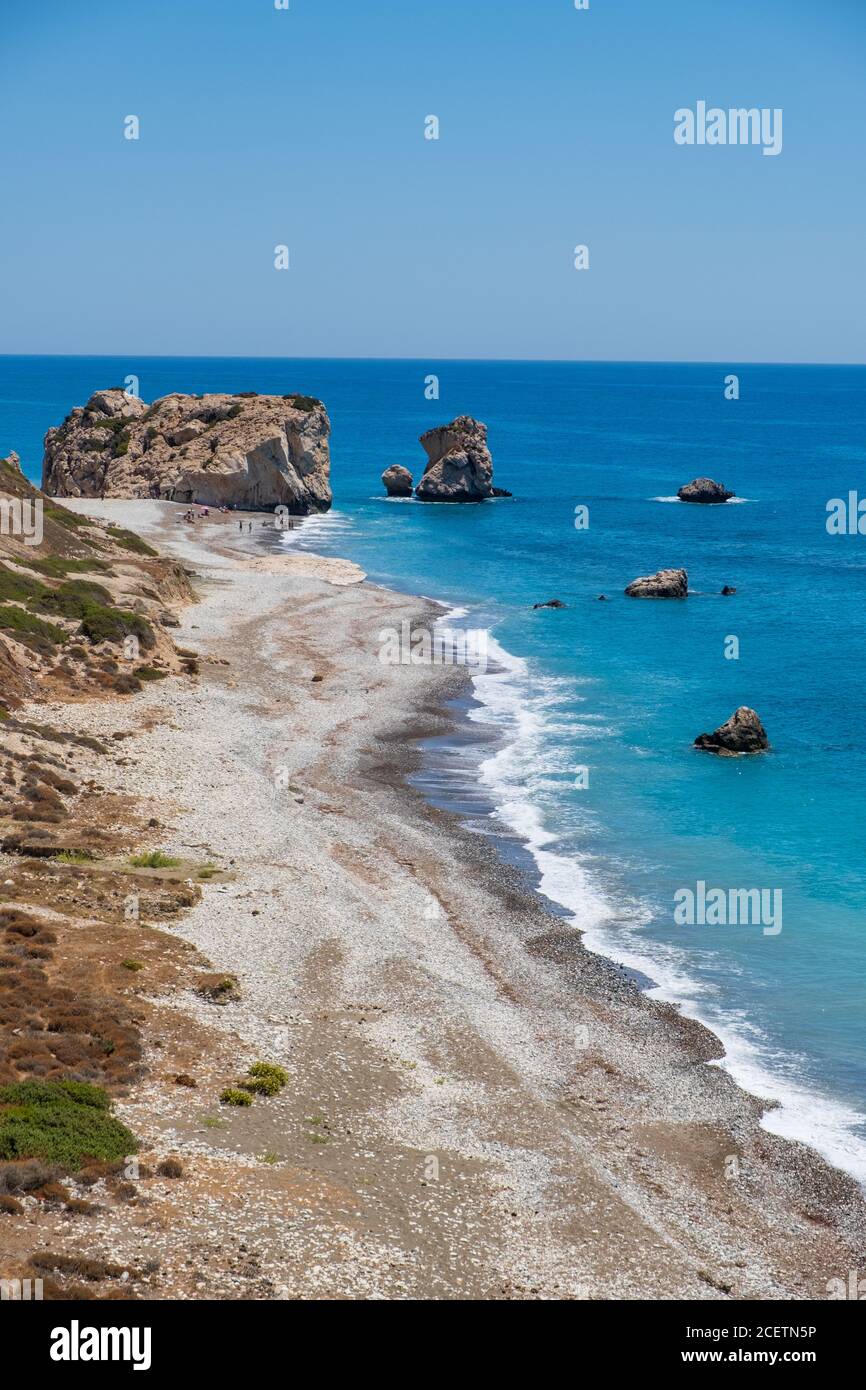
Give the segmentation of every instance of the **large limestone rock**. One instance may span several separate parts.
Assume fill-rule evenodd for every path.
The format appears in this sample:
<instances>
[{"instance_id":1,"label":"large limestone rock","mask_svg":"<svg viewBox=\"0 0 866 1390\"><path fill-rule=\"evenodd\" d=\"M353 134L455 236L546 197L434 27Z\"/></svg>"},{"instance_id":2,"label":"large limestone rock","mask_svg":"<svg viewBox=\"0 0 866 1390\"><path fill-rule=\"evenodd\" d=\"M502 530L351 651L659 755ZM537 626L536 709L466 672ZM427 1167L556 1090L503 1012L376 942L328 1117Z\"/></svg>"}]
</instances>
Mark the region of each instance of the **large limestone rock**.
<instances>
[{"instance_id":1,"label":"large limestone rock","mask_svg":"<svg viewBox=\"0 0 866 1390\"><path fill-rule=\"evenodd\" d=\"M701 477L678 489L678 498L684 502L704 504L716 504L723 503L736 496L734 492L726 490L724 486L707 477Z\"/></svg>"},{"instance_id":2,"label":"large limestone rock","mask_svg":"<svg viewBox=\"0 0 866 1390\"><path fill-rule=\"evenodd\" d=\"M416 496L423 501L458 502L478 502L495 495L492 483L493 463L487 444L487 426L469 416L460 416L449 424L429 430L419 438L428 456L428 462L423 476L416 488Z\"/></svg>"},{"instance_id":3,"label":"large limestone rock","mask_svg":"<svg viewBox=\"0 0 866 1390\"><path fill-rule=\"evenodd\" d=\"M739 707L729 719L713 732L699 735L695 740L695 746L714 753L727 756L755 753L766 750L769 746L768 738L760 719L754 710L748 707Z\"/></svg>"},{"instance_id":4,"label":"large limestone rock","mask_svg":"<svg viewBox=\"0 0 866 1390\"><path fill-rule=\"evenodd\" d=\"M329 480L329 418L321 401L299 395L269 396L253 394L168 395L149 405L117 388L94 392L84 407L75 407L61 426L46 433L42 489L55 496L162 498L179 502L261 509L284 505L295 516L330 508L332 497Z\"/></svg>"},{"instance_id":5,"label":"large limestone rock","mask_svg":"<svg viewBox=\"0 0 866 1390\"><path fill-rule=\"evenodd\" d=\"M413 489L413 481L412 474L405 468L399 465L392 465L382 473L381 478L389 496L407 497L412 495Z\"/></svg>"},{"instance_id":6,"label":"large limestone rock","mask_svg":"<svg viewBox=\"0 0 866 1390\"><path fill-rule=\"evenodd\" d=\"M636 597L663 598L685 598L688 593L688 582L686 569L663 569L652 575L637 578L625 588L625 595Z\"/></svg>"}]
</instances>

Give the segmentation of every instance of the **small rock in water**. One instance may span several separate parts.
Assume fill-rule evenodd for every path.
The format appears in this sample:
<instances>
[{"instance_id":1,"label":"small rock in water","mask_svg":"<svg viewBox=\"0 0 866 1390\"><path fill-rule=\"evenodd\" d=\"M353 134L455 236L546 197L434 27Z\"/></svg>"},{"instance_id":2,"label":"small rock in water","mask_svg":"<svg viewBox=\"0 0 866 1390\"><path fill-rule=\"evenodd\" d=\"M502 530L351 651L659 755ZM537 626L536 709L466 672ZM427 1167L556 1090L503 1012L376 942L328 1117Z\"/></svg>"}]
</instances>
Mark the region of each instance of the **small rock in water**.
<instances>
[{"instance_id":1,"label":"small rock in water","mask_svg":"<svg viewBox=\"0 0 866 1390\"><path fill-rule=\"evenodd\" d=\"M557 599L552 599L542 603L537 603L533 605L533 609L562 609L567 606L565 603Z\"/></svg>"},{"instance_id":2,"label":"small rock in water","mask_svg":"<svg viewBox=\"0 0 866 1390\"><path fill-rule=\"evenodd\" d=\"M722 595L727 596L734 595L737 591L735 587L730 586L726 584L723 587L721 591L720 591Z\"/></svg>"},{"instance_id":3,"label":"small rock in water","mask_svg":"<svg viewBox=\"0 0 866 1390\"><path fill-rule=\"evenodd\" d=\"M392 465L382 473L381 478L389 496L411 496L413 491L413 478L409 470L400 465Z\"/></svg>"},{"instance_id":4,"label":"small rock in water","mask_svg":"<svg viewBox=\"0 0 866 1390\"><path fill-rule=\"evenodd\" d=\"M737 495L733 492L728 490L722 485L707 477L700 477L678 489L677 497L683 502L703 504L717 504L724 503Z\"/></svg>"},{"instance_id":5,"label":"small rock in water","mask_svg":"<svg viewBox=\"0 0 866 1390\"><path fill-rule=\"evenodd\" d=\"M663 569L652 575L637 578L626 587L625 594L634 597L663 598L685 598L688 593L688 581L686 569Z\"/></svg>"},{"instance_id":6,"label":"small rock in water","mask_svg":"<svg viewBox=\"0 0 866 1390\"><path fill-rule=\"evenodd\" d=\"M766 750L769 746L769 740L759 717L751 708L743 706L738 708L728 720L711 733L700 734L694 741L696 747L723 756L733 756L739 754L751 754Z\"/></svg>"}]
</instances>

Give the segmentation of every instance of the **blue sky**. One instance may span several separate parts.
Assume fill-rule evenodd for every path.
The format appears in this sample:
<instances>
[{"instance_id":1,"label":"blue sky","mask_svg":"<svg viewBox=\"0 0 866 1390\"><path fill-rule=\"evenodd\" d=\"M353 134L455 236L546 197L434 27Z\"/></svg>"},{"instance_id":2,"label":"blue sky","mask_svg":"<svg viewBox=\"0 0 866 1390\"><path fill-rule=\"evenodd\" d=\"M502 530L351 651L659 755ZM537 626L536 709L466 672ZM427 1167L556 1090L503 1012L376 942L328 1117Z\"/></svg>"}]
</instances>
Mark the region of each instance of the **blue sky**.
<instances>
[{"instance_id":1,"label":"blue sky","mask_svg":"<svg viewBox=\"0 0 866 1390\"><path fill-rule=\"evenodd\" d=\"M0 1L0 74L4 106L0 142L0 352L799 361L866 361L865 5L862 0L593 0L584 12L568 0L295 0L282 12L270 0ZM718 106L782 107L783 153L770 159L754 147L678 147L673 140L673 112L701 99ZM571 252L578 242L590 246L590 270L575 272ZM424 140L424 118L434 113L442 122L439 142ZM290 246L291 270L274 271L273 248ZM123 139L123 119L140 117L140 140Z\"/></svg>"}]
</instances>

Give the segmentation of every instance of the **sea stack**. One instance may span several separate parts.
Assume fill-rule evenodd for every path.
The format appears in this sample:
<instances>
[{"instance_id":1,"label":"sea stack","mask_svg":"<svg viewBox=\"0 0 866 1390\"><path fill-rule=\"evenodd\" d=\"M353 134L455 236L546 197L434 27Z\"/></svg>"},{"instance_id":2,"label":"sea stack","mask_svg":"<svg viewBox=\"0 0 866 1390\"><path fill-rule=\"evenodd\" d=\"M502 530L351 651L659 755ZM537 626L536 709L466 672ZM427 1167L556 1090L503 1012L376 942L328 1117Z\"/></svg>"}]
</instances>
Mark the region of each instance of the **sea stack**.
<instances>
[{"instance_id":1,"label":"sea stack","mask_svg":"<svg viewBox=\"0 0 866 1390\"><path fill-rule=\"evenodd\" d=\"M413 480L412 475L406 468L399 465L392 465L382 473L381 479L389 496L402 497L411 497L413 490Z\"/></svg>"},{"instance_id":2,"label":"sea stack","mask_svg":"<svg viewBox=\"0 0 866 1390\"><path fill-rule=\"evenodd\" d=\"M96 391L84 407L75 407L60 426L46 432L42 489L56 497L159 498L179 502L262 510L282 505L294 516L325 511L331 507L329 443L330 423L323 402L303 395L268 396L250 392L196 396L173 393L149 405L119 388Z\"/></svg>"},{"instance_id":3,"label":"sea stack","mask_svg":"<svg viewBox=\"0 0 866 1390\"><path fill-rule=\"evenodd\" d=\"M685 598L688 593L688 581L686 569L663 569L652 575L635 579L625 588L625 595L641 598Z\"/></svg>"},{"instance_id":4,"label":"sea stack","mask_svg":"<svg viewBox=\"0 0 866 1390\"><path fill-rule=\"evenodd\" d=\"M703 504L717 504L724 503L737 495L733 492L728 490L722 485L709 478L701 477L680 488L677 495L679 499L684 502Z\"/></svg>"},{"instance_id":5,"label":"sea stack","mask_svg":"<svg viewBox=\"0 0 866 1390\"><path fill-rule=\"evenodd\" d=\"M471 417L461 415L448 424L428 430L419 439L429 458L423 475L415 490L419 500L446 502L479 502L496 495L492 484L493 464L487 444L487 426Z\"/></svg>"},{"instance_id":6,"label":"sea stack","mask_svg":"<svg viewBox=\"0 0 866 1390\"><path fill-rule=\"evenodd\" d=\"M769 740L759 717L753 709L744 706L738 708L728 720L713 732L701 734L694 741L696 747L724 756L759 753L769 748Z\"/></svg>"}]
</instances>

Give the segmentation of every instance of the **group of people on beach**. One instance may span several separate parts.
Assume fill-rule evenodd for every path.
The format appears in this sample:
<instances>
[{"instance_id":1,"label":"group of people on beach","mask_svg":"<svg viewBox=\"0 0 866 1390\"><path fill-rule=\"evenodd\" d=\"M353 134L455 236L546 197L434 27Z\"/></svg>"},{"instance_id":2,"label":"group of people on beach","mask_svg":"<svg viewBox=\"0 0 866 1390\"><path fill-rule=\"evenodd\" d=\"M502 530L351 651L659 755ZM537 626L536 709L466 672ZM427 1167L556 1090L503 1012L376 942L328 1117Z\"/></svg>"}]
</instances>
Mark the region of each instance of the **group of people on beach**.
<instances>
[{"instance_id":1,"label":"group of people on beach","mask_svg":"<svg viewBox=\"0 0 866 1390\"><path fill-rule=\"evenodd\" d=\"M200 518L207 518L210 514L211 509L206 505L195 503L183 513L182 521L186 523L194 523ZM276 523L266 520L261 523L262 527L277 526L281 529L294 529L294 519L288 516L281 515ZM235 509L224 504L217 509L220 514L227 514ZM253 530L253 521L248 521L245 526L250 534ZM238 524L239 532L244 532L245 522L241 519Z\"/></svg>"}]
</instances>

